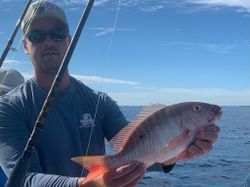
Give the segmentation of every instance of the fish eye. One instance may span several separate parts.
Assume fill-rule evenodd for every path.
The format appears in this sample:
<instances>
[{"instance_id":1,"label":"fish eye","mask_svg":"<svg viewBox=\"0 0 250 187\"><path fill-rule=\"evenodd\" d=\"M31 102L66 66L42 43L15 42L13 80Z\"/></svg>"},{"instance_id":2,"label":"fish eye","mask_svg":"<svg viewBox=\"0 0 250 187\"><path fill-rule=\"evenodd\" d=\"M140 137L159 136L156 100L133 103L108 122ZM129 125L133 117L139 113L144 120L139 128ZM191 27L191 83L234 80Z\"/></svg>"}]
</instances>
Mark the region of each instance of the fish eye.
<instances>
[{"instance_id":1,"label":"fish eye","mask_svg":"<svg viewBox=\"0 0 250 187\"><path fill-rule=\"evenodd\" d=\"M197 105L193 107L193 111L199 111L201 108L201 106L199 105Z\"/></svg>"}]
</instances>

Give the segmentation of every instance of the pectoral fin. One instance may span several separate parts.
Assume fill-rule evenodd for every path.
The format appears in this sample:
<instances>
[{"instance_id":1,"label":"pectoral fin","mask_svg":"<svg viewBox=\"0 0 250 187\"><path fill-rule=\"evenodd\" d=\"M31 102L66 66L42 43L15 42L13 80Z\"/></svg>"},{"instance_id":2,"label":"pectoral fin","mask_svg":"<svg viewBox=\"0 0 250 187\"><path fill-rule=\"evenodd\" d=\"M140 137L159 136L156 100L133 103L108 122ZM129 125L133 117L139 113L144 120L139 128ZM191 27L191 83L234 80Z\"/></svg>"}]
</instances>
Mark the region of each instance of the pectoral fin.
<instances>
[{"instance_id":1,"label":"pectoral fin","mask_svg":"<svg viewBox=\"0 0 250 187\"><path fill-rule=\"evenodd\" d=\"M82 156L78 156L80 157L75 157L71 158L71 160L86 168L89 172L84 182L87 182L92 180L98 176L102 174L103 174L109 170L109 169L106 164L105 159L106 161L107 156L88 156L86 157Z\"/></svg>"}]
</instances>

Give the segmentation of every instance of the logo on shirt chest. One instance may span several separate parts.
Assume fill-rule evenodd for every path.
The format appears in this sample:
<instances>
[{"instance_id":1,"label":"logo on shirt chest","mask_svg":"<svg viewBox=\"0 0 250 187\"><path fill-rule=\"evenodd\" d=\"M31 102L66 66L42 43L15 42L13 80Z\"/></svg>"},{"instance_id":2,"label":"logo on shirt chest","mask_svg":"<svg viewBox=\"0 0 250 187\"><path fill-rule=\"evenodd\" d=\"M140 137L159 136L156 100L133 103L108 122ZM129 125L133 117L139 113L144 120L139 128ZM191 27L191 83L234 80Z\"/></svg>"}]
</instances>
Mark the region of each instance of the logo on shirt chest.
<instances>
[{"instance_id":1,"label":"logo on shirt chest","mask_svg":"<svg viewBox=\"0 0 250 187\"><path fill-rule=\"evenodd\" d=\"M86 113L84 114L83 115L81 121L80 119L80 124L79 128L91 128L96 126L92 117L91 114L87 113Z\"/></svg>"}]
</instances>

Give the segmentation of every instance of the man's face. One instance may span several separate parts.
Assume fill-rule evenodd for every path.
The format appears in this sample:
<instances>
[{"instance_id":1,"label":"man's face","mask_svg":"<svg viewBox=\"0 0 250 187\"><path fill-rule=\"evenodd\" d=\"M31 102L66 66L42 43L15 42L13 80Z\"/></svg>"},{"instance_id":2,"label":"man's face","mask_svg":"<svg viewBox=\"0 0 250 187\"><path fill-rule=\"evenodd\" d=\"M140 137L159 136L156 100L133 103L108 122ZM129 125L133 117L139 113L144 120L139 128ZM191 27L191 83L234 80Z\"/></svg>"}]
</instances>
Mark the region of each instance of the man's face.
<instances>
[{"instance_id":1,"label":"man's face","mask_svg":"<svg viewBox=\"0 0 250 187\"><path fill-rule=\"evenodd\" d=\"M30 26L29 30L25 35L23 41L24 48L26 53L28 53L34 67L35 72L43 73L48 74L55 75L58 70L63 59L63 58L71 39L63 24L54 19L44 18L34 21ZM66 37L61 37L64 36L66 31Z\"/></svg>"}]
</instances>

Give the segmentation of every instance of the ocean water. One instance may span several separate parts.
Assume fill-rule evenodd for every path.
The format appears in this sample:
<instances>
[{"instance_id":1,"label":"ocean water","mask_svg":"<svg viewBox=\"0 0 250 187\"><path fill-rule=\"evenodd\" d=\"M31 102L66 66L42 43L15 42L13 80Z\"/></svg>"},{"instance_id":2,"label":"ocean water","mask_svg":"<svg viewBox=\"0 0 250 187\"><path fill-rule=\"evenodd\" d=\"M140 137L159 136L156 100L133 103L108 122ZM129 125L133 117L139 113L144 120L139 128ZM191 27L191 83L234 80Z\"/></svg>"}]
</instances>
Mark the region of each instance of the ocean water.
<instances>
[{"instance_id":1,"label":"ocean water","mask_svg":"<svg viewBox=\"0 0 250 187\"><path fill-rule=\"evenodd\" d=\"M221 130L219 137L212 151L207 154L191 160L179 161L170 173L166 174L162 172L148 172L144 177L138 187L246 187L246 178L250 173L250 107L222 107L223 115L218 124L220 126ZM121 108L128 120L133 120L138 112L141 110L141 107L121 107Z\"/></svg>"}]
</instances>

